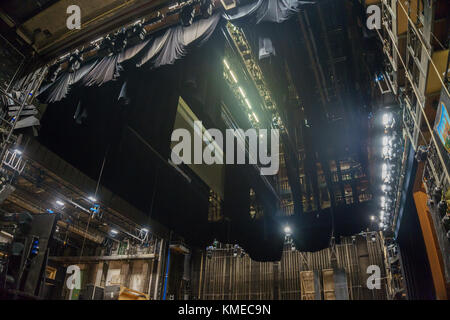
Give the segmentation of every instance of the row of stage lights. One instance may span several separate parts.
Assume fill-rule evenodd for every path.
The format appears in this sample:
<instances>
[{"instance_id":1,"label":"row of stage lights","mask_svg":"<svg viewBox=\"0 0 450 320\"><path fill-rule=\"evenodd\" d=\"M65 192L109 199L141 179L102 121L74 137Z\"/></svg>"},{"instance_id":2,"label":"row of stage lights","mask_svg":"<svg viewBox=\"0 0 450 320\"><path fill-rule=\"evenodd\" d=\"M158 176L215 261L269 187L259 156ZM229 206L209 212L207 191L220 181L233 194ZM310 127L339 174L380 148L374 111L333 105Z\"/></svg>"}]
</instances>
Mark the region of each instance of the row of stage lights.
<instances>
[{"instance_id":1,"label":"row of stage lights","mask_svg":"<svg viewBox=\"0 0 450 320\"><path fill-rule=\"evenodd\" d=\"M396 191L395 185L396 181L397 167L396 161L399 154L398 151L399 146L398 143L398 136L395 130L395 117L390 113L385 113L382 117L383 132L382 141L381 157L383 161L381 167L381 178L382 182L381 189L382 195L380 199L380 206L381 208L379 218L379 228L385 230L390 222L393 210L394 212ZM372 215L371 220L373 221L378 220Z\"/></svg>"},{"instance_id":2,"label":"row of stage lights","mask_svg":"<svg viewBox=\"0 0 450 320\"><path fill-rule=\"evenodd\" d=\"M206 250L206 257L209 259L211 259L213 255L213 252L219 250L229 250L229 248L224 248L226 249L219 248L219 242L216 240L214 240L213 244L207 247ZM233 257L238 257L238 256L242 258L246 255L245 250L238 245L236 244L232 247Z\"/></svg>"},{"instance_id":3,"label":"row of stage lights","mask_svg":"<svg viewBox=\"0 0 450 320\"><path fill-rule=\"evenodd\" d=\"M167 17L177 14L179 15L180 23L184 26L188 26L192 25L197 9L203 18L207 18L211 16L213 12L214 4L214 0L190 0L174 2L169 5L165 14L158 11L151 17L146 20L139 20L127 27L124 27L115 32L99 38L90 42L90 46L80 50L77 49L58 58L56 62L49 71L49 78L50 82L54 82L62 69L61 64L68 61L68 72L76 72L81 66L84 60L83 55L92 50L104 50L108 56L120 53L130 42L141 41L145 39L147 32L144 26L153 25L161 22Z\"/></svg>"},{"instance_id":4,"label":"row of stage lights","mask_svg":"<svg viewBox=\"0 0 450 320\"><path fill-rule=\"evenodd\" d=\"M228 63L226 59L224 59L223 62L230 77L232 79L233 83L237 88L240 94L248 109L247 112L250 121L254 121L259 124L259 120L257 116L253 110L252 106L245 92L239 84L239 82L235 74Z\"/></svg>"},{"instance_id":5,"label":"row of stage lights","mask_svg":"<svg viewBox=\"0 0 450 320\"><path fill-rule=\"evenodd\" d=\"M100 206L97 202L96 198L92 196L89 196L88 199L92 206L89 210L91 214L91 217L97 217L101 218L100 211ZM55 213L55 210L58 211L63 210L66 205L66 203L60 200L56 200L55 203L55 209L49 209L45 210L49 213ZM109 235L113 237L117 236L120 232L119 230L113 227L109 227ZM149 233L149 229L144 227L144 228L139 229L139 233L140 233L142 237L144 237Z\"/></svg>"}]
</instances>

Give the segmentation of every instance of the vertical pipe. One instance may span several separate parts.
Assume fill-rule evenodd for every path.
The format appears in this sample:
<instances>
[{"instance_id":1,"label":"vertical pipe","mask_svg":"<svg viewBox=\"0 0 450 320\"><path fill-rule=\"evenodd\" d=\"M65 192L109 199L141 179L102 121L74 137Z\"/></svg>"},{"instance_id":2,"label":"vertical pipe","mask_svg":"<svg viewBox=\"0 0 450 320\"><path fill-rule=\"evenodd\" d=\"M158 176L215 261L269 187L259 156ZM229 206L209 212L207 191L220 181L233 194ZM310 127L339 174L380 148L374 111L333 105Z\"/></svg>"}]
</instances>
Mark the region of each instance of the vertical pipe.
<instances>
[{"instance_id":1,"label":"vertical pipe","mask_svg":"<svg viewBox=\"0 0 450 320\"><path fill-rule=\"evenodd\" d=\"M164 283L163 300L166 300L167 286L169 270L170 262L170 248L169 246L168 250L166 266L165 276Z\"/></svg>"},{"instance_id":2,"label":"vertical pipe","mask_svg":"<svg viewBox=\"0 0 450 320\"><path fill-rule=\"evenodd\" d=\"M162 238L160 241L160 247L158 257L158 261L156 278L155 282L154 299L155 301L158 297L158 294L159 278L161 270L162 256L163 248L163 244L164 240Z\"/></svg>"},{"instance_id":3,"label":"vertical pipe","mask_svg":"<svg viewBox=\"0 0 450 320\"><path fill-rule=\"evenodd\" d=\"M201 256L200 271L198 286L198 300L202 299L201 298L202 279L203 273L203 264L204 254L202 250Z\"/></svg>"}]
</instances>

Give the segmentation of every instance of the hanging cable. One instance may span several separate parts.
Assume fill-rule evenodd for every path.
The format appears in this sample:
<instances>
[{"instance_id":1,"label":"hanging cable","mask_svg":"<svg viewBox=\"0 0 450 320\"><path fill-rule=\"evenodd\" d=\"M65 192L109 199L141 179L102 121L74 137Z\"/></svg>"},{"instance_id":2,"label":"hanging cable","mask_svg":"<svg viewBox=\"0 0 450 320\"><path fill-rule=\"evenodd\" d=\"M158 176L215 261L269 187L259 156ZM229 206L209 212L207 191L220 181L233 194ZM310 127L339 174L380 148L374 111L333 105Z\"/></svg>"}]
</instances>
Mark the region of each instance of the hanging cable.
<instances>
[{"instance_id":1,"label":"hanging cable","mask_svg":"<svg viewBox=\"0 0 450 320\"><path fill-rule=\"evenodd\" d=\"M90 213L89 216L85 232L84 232L82 245L80 253L79 262L80 264L84 248L86 237L90 223L91 220L93 215L94 214ZM96 198L98 190L103 172L104 167L108 150L106 150L103 160L99 175L97 182L94 198Z\"/></svg>"}]
</instances>

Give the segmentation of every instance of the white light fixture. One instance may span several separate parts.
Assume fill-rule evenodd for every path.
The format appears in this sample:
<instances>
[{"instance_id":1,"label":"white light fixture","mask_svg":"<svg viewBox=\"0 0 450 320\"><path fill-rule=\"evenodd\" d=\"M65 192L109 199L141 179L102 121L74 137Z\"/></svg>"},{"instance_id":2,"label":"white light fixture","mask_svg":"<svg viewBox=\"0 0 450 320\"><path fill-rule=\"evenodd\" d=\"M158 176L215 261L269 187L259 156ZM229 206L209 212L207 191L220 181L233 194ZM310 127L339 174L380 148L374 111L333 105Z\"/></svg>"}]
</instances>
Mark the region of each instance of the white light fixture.
<instances>
[{"instance_id":1,"label":"white light fixture","mask_svg":"<svg viewBox=\"0 0 450 320\"><path fill-rule=\"evenodd\" d=\"M385 225L381 222L379 225L380 228L383 228L384 226Z\"/></svg>"},{"instance_id":2,"label":"white light fixture","mask_svg":"<svg viewBox=\"0 0 450 320\"><path fill-rule=\"evenodd\" d=\"M245 101L247 105L249 108L250 109L252 109L251 105L248 99L246 98L245 97Z\"/></svg>"},{"instance_id":3,"label":"white light fixture","mask_svg":"<svg viewBox=\"0 0 450 320\"><path fill-rule=\"evenodd\" d=\"M179 7L178 1L177 3L176 1L175 3L169 6L168 9L169 10L173 10Z\"/></svg>"},{"instance_id":4,"label":"white light fixture","mask_svg":"<svg viewBox=\"0 0 450 320\"><path fill-rule=\"evenodd\" d=\"M383 117L382 119L383 125L387 126L389 123L390 118L389 114L385 113L384 115L383 113Z\"/></svg>"},{"instance_id":5,"label":"white light fixture","mask_svg":"<svg viewBox=\"0 0 450 320\"><path fill-rule=\"evenodd\" d=\"M22 153L22 151L18 149L14 149L14 153L21 155Z\"/></svg>"},{"instance_id":6,"label":"white light fixture","mask_svg":"<svg viewBox=\"0 0 450 320\"><path fill-rule=\"evenodd\" d=\"M260 122L259 121L255 113L254 112L252 113L256 121L256 122Z\"/></svg>"},{"instance_id":7,"label":"white light fixture","mask_svg":"<svg viewBox=\"0 0 450 320\"><path fill-rule=\"evenodd\" d=\"M245 98L245 93L241 87L238 87L239 90L242 96Z\"/></svg>"},{"instance_id":8,"label":"white light fixture","mask_svg":"<svg viewBox=\"0 0 450 320\"><path fill-rule=\"evenodd\" d=\"M116 229L112 229L110 230L111 234L115 235L119 233L118 232Z\"/></svg>"},{"instance_id":9,"label":"white light fixture","mask_svg":"<svg viewBox=\"0 0 450 320\"><path fill-rule=\"evenodd\" d=\"M97 200L95 197L91 196L89 196L88 199L93 202L96 202Z\"/></svg>"},{"instance_id":10,"label":"white light fixture","mask_svg":"<svg viewBox=\"0 0 450 320\"><path fill-rule=\"evenodd\" d=\"M382 179L384 180L387 176L387 164L385 163L383 163L382 168Z\"/></svg>"},{"instance_id":11,"label":"white light fixture","mask_svg":"<svg viewBox=\"0 0 450 320\"><path fill-rule=\"evenodd\" d=\"M384 207L386 203L386 199L383 195L381 198L381 206Z\"/></svg>"},{"instance_id":12,"label":"white light fixture","mask_svg":"<svg viewBox=\"0 0 450 320\"><path fill-rule=\"evenodd\" d=\"M289 226L285 226L284 228L284 232L286 235L290 235L291 233L292 232L290 227Z\"/></svg>"},{"instance_id":13,"label":"white light fixture","mask_svg":"<svg viewBox=\"0 0 450 320\"><path fill-rule=\"evenodd\" d=\"M56 204L61 207L64 206L64 202L63 202L59 200L58 201L57 199Z\"/></svg>"},{"instance_id":14,"label":"white light fixture","mask_svg":"<svg viewBox=\"0 0 450 320\"><path fill-rule=\"evenodd\" d=\"M232 78L235 83L238 83L238 81L233 72L233 71L230 70L230 74Z\"/></svg>"},{"instance_id":15,"label":"white light fixture","mask_svg":"<svg viewBox=\"0 0 450 320\"><path fill-rule=\"evenodd\" d=\"M224 59L223 61L227 69L231 69L230 68L226 60Z\"/></svg>"},{"instance_id":16,"label":"white light fixture","mask_svg":"<svg viewBox=\"0 0 450 320\"><path fill-rule=\"evenodd\" d=\"M375 216L371 215L373 216L370 216L371 221L374 221L375 220Z\"/></svg>"},{"instance_id":17,"label":"white light fixture","mask_svg":"<svg viewBox=\"0 0 450 320\"><path fill-rule=\"evenodd\" d=\"M141 231L147 233L150 231L146 228L142 228Z\"/></svg>"}]
</instances>

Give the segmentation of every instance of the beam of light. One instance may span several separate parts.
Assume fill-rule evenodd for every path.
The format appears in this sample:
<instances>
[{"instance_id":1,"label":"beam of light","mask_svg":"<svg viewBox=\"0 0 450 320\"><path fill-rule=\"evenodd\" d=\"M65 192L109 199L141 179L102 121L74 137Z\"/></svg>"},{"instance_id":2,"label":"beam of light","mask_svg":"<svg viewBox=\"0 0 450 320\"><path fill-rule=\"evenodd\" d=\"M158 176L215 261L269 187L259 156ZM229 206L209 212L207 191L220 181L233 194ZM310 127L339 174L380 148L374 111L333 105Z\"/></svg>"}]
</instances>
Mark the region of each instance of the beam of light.
<instances>
[{"instance_id":1,"label":"beam of light","mask_svg":"<svg viewBox=\"0 0 450 320\"><path fill-rule=\"evenodd\" d=\"M254 112L252 113L256 121L259 122L259 121L255 113Z\"/></svg>"}]
</instances>

